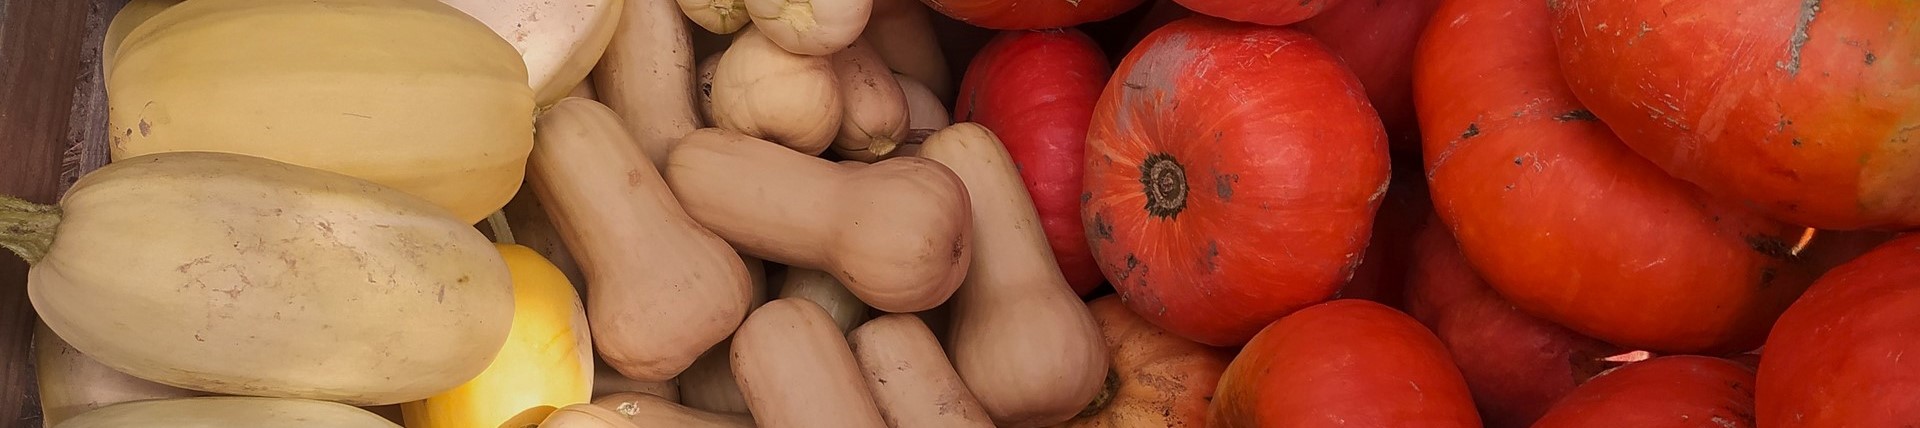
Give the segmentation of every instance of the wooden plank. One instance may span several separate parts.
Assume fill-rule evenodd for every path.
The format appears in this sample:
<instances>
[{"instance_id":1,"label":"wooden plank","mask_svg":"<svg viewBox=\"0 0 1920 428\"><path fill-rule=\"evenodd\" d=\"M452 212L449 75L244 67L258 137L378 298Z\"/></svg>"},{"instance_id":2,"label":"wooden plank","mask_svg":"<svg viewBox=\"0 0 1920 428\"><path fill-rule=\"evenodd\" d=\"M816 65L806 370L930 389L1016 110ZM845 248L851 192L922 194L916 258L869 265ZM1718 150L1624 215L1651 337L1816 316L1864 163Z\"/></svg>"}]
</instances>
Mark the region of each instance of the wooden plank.
<instances>
[{"instance_id":1,"label":"wooden plank","mask_svg":"<svg viewBox=\"0 0 1920 428\"><path fill-rule=\"evenodd\" d=\"M105 163L105 114L104 93L98 72L99 43L109 19L127 0L0 0L0 137L0 186L0 192L43 203L54 202L63 189L82 173ZM31 336L36 319L25 295L25 264L9 256L0 261L0 425L32 427L41 426L31 363Z\"/></svg>"}]
</instances>

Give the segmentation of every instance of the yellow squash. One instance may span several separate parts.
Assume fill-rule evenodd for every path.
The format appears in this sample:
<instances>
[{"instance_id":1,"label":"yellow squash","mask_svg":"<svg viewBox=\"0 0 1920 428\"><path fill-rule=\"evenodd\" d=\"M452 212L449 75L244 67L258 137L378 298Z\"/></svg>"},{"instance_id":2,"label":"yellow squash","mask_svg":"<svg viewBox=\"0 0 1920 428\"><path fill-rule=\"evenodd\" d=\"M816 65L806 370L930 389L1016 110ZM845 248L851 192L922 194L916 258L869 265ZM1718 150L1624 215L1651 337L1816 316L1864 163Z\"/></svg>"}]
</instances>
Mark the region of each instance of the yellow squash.
<instances>
[{"instance_id":1,"label":"yellow squash","mask_svg":"<svg viewBox=\"0 0 1920 428\"><path fill-rule=\"evenodd\" d=\"M185 0L132 0L125 5L114 17L109 24L101 48L102 70L111 70L114 63L114 57L119 46L130 33L140 25L160 12Z\"/></svg>"},{"instance_id":2,"label":"yellow squash","mask_svg":"<svg viewBox=\"0 0 1920 428\"><path fill-rule=\"evenodd\" d=\"M496 244L513 278L515 306L513 324L506 343L490 366L478 376L462 385L424 400L403 404L403 412L408 428L437 428L524 427L537 425L557 408L589 401L593 386L594 363L585 313L575 289L559 269L528 247L511 244Z\"/></svg>"},{"instance_id":3,"label":"yellow squash","mask_svg":"<svg viewBox=\"0 0 1920 428\"><path fill-rule=\"evenodd\" d=\"M206 151L247 154L354 176L412 193L448 209L470 225L502 207L520 186L531 147L534 103L526 66L515 49L480 21L435 0L191 0L171 7L135 28L118 47L107 81L112 160L159 152Z\"/></svg>"},{"instance_id":4,"label":"yellow squash","mask_svg":"<svg viewBox=\"0 0 1920 428\"><path fill-rule=\"evenodd\" d=\"M97 409L68 420L53 428L210 428L214 427L283 428L400 428L390 422L368 411L339 403L311 400L250 397L201 397L127 402Z\"/></svg>"}]
</instances>

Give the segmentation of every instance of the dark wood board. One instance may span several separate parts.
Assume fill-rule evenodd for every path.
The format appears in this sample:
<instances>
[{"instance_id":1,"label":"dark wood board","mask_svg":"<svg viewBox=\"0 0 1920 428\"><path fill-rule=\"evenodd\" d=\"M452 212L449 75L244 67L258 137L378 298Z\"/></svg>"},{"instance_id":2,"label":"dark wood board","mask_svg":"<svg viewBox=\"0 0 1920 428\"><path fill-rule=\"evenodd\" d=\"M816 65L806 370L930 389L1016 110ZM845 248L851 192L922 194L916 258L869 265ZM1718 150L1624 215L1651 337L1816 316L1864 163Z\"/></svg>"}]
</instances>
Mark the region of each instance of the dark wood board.
<instances>
[{"instance_id":1,"label":"dark wood board","mask_svg":"<svg viewBox=\"0 0 1920 428\"><path fill-rule=\"evenodd\" d=\"M53 203L65 188L84 173L107 162L105 96L99 69L99 48L108 20L127 0L0 0L0 192L43 203ZM36 320L25 293L27 265L9 255L0 258L0 425L15 427L41 427L32 367L31 338Z\"/></svg>"}]
</instances>

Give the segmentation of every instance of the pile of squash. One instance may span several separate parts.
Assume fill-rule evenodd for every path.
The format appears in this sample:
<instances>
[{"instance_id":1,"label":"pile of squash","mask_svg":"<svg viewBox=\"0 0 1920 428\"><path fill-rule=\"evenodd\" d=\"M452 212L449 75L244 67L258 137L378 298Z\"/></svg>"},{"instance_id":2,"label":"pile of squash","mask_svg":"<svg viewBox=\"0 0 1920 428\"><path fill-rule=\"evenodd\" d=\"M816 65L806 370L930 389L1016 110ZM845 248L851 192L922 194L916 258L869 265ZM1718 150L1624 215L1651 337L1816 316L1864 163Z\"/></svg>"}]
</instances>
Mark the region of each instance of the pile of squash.
<instances>
[{"instance_id":1,"label":"pile of squash","mask_svg":"<svg viewBox=\"0 0 1920 428\"><path fill-rule=\"evenodd\" d=\"M1920 44L1909 43L1920 6L1764 0L1752 8L1639 0L508 0L133 0L112 19L101 47L112 163L79 179L55 206L0 196L0 244L32 264L27 292L39 317L35 351L44 424L52 428L249 426L390 428L1416 426L1653 426L1678 421L1869 426L1920 415L1919 385L1899 355L1913 346L1920 239L1872 231L1918 227L1920 169L1908 141L1920 128ZM1737 64L1674 46L1732 34L1785 47L1736 50Z\"/></svg>"}]
</instances>

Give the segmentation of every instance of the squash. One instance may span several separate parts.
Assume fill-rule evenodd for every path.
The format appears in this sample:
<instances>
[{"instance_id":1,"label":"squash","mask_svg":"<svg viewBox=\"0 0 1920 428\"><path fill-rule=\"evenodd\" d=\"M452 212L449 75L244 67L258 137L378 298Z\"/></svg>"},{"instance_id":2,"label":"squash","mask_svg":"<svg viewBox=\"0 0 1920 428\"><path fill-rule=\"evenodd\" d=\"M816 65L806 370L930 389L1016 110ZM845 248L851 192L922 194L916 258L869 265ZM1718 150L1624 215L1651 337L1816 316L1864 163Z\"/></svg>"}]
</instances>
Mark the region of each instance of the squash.
<instances>
[{"instance_id":1,"label":"squash","mask_svg":"<svg viewBox=\"0 0 1920 428\"><path fill-rule=\"evenodd\" d=\"M587 313L596 351L625 377L642 381L667 381L688 367L699 355L728 336L748 311L752 281L742 260L724 241L687 217L642 150L628 135L611 109L590 100L568 99L557 103L539 119L538 141L530 163L532 184L588 279Z\"/></svg>"},{"instance_id":2,"label":"squash","mask_svg":"<svg viewBox=\"0 0 1920 428\"><path fill-rule=\"evenodd\" d=\"M1748 208L1718 199L1666 174L1627 148L1572 95L1555 64L1551 12L1534 0L1453 0L1442 4L1432 21L1458 24L1431 26L1420 41L1415 80L1415 97L1423 138L1426 171L1435 210L1457 240L1468 262L1494 290L1525 312L1599 340L1628 348L1668 353L1721 354L1758 347L1770 324L1816 276L1794 247L1807 229L1768 219ZM1506 48L1487 49L1489 42Z\"/></svg>"},{"instance_id":3,"label":"squash","mask_svg":"<svg viewBox=\"0 0 1920 428\"><path fill-rule=\"evenodd\" d=\"M1657 428L1712 427L1718 428L1755 427L1755 375L1752 369L1731 361L1703 356L1680 355L1656 358L1629 364L1596 377L1570 392L1532 426L1536 428L1579 428L1634 427ZM1876 426L1872 425L1826 425L1831 426Z\"/></svg>"},{"instance_id":4,"label":"squash","mask_svg":"<svg viewBox=\"0 0 1920 428\"><path fill-rule=\"evenodd\" d=\"M682 12L693 22L711 33L724 35L733 33L739 30L751 21L744 0L678 0L677 2Z\"/></svg>"},{"instance_id":5,"label":"squash","mask_svg":"<svg viewBox=\"0 0 1920 428\"><path fill-rule=\"evenodd\" d=\"M605 51L619 22L624 0L441 0L480 20L517 50L525 62L536 105L547 106L567 96L577 83L584 80Z\"/></svg>"},{"instance_id":6,"label":"squash","mask_svg":"<svg viewBox=\"0 0 1920 428\"><path fill-rule=\"evenodd\" d=\"M1105 20L1119 15L1141 4L1143 0L1085 0L1063 1L997 0L921 0L934 9L956 20L975 26L998 30L1028 30L1070 27L1086 23Z\"/></svg>"},{"instance_id":7,"label":"squash","mask_svg":"<svg viewBox=\"0 0 1920 428\"><path fill-rule=\"evenodd\" d=\"M1153 325L1131 312L1117 296L1110 295L1093 300L1089 305L1094 317L1099 323L1104 341L1111 355L1109 372L1103 389L1093 402L1074 419L1057 426L1063 428L1123 428L1155 426L1176 427L1205 427L1208 407L1230 354L1175 336Z\"/></svg>"},{"instance_id":8,"label":"squash","mask_svg":"<svg viewBox=\"0 0 1920 428\"><path fill-rule=\"evenodd\" d=\"M667 381L650 382L633 380L625 377L596 357L593 391L592 396L599 397L625 392L638 392L661 397L670 401L680 401L680 387L676 379Z\"/></svg>"},{"instance_id":9,"label":"squash","mask_svg":"<svg viewBox=\"0 0 1920 428\"><path fill-rule=\"evenodd\" d=\"M1297 24L1296 28L1313 36L1347 64L1362 84L1373 107L1377 110L1388 133L1392 149L1397 152L1416 152L1420 149L1419 131L1413 105L1413 52L1430 18L1442 0L1416 0L1372 1L1341 1L1327 7L1324 12Z\"/></svg>"},{"instance_id":10,"label":"squash","mask_svg":"<svg viewBox=\"0 0 1920 428\"><path fill-rule=\"evenodd\" d=\"M171 8L139 26L121 44L107 81L111 159L120 161L147 154L180 151L208 151L247 154L358 177L417 195L450 210L458 220L471 224L500 209L520 186L532 137L534 101L525 65L512 47L477 20L435 0L322 0L310 1L194 0Z\"/></svg>"},{"instance_id":11,"label":"squash","mask_svg":"<svg viewBox=\"0 0 1920 428\"><path fill-rule=\"evenodd\" d=\"M887 155L905 139L909 128L909 113L904 91L894 78L892 73L871 46L862 39L831 56L832 64L845 111L838 135L832 144L834 151L848 157L858 156L873 159Z\"/></svg>"},{"instance_id":12,"label":"squash","mask_svg":"<svg viewBox=\"0 0 1920 428\"><path fill-rule=\"evenodd\" d=\"M108 24L101 46L101 70L106 73L111 71L118 48L129 34L140 25L167 8L180 3L185 0L133 0L125 3Z\"/></svg>"},{"instance_id":13,"label":"squash","mask_svg":"<svg viewBox=\"0 0 1920 428\"><path fill-rule=\"evenodd\" d=\"M958 122L974 121L991 130L1004 143L1035 206L1057 266L1077 295L1086 295L1105 281L1092 255L1080 214L1085 143L1094 108L1112 69L1094 41L1081 31L1070 28L1045 31L1006 31L995 37L972 59L963 78L953 117Z\"/></svg>"},{"instance_id":14,"label":"squash","mask_svg":"<svg viewBox=\"0 0 1920 428\"><path fill-rule=\"evenodd\" d=\"M744 0L748 14L758 29L775 44L786 51L800 55L825 56L834 54L854 42L866 27L872 8L872 0Z\"/></svg>"},{"instance_id":15,"label":"squash","mask_svg":"<svg viewBox=\"0 0 1920 428\"><path fill-rule=\"evenodd\" d=\"M1325 10L1342 4L1346 0L1311 0L1289 1L1264 0L1260 1L1233 0L1173 0L1190 11L1210 16L1236 21L1272 26L1283 26L1299 22L1315 16Z\"/></svg>"},{"instance_id":16,"label":"squash","mask_svg":"<svg viewBox=\"0 0 1920 428\"><path fill-rule=\"evenodd\" d=\"M480 233L436 205L400 191L347 176L249 156L207 152L171 152L121 160L76 181L57 208L31 205L9 198L0 203L0 220L8 223L0 240L32 262L27 293L46 325L75 348L114 370L166 385L221 394L323 399L359 405L387 404L417 400L458 385L485 369L507 338L514 302L507 267Z\"/></svg>"},{"instance_id":17,"label":"squash","mask_svg":"<svg viewBox=\"0 0 1920 428\"><path fill-rule=\"evenodd\" d=\"M61 424L56 428L121 428L128 427L161 428L247 427L299 428L400 428L400 426L365 410L343 404L313 400L252 397L199 397L134 401L105 407L85 413Z\"/></svg>"},{"instance_id":18,"label":"squash","mask_svg":"<svg viewBox=\"0 0 1920 428\"><path fill-rule=\"evenodd\" d=\"M1355 298L1375 301L1391 307L1402 308L1406 302L1405 291L1409 280L1408 275L1414 256L1413 252L1415 236L1432 221L1438 223L1438 219L1432 219L1433 207L1418 156L1402 156L1391 159L1396 164L1391 172L1391 183L1376 214L1368 246L1362 262L1356 267L1353 276L1339 291L1338 298Z\"/></svg>"},{"instance_id":19,"label":"squash","mask_svg":"<svg viewBox=\"0 0 1920 428\"><path fill-rule=\"evenodd\" d=\"M625 416L605 407L589 403L580 403L564 407L556 410L540 423L537 428L641 428L628 420Z\"/></svg>"},{"instance_id":20,"label":"squash","mask_svg":"<svg viewBox=\"0 0 1920 428\"><path fill-rule=\"evenodd\" d=\"M848 332L868 321L868 306L830 274L816 270L801 268L787 268L779 289L779 298L802 298L819 305L828 312L843 333Z\"/></svg>"},{"instance_id":21,"label":"squash","mask_svg":"<svg viewBox=\"0 0 1920 428\"><path fill-rule=\"evenodd\" d=\"M598 96L591 79L584 79L577 84L569 91L568 96L573 97L584 98L598 101Z\"/></svg>"},{"instance_id":22,"label":"squash","mask_svg":"<svg viewBox=\"0 0 1920 428\"><path fill-rule=\"evenodd\" d=\"M929 8L919 0L872 0L872 11L862 37L874 48L887 66L896 73L907 75L929 88L937 100L952 96L953 87L948 65L929 15Z\"/></svg>"},{"instance_id":23,"label":"squash","mask_svg":"<svg viewBox=\"0 0 1920 428\"><path fill-rule=\"evenodd\" d=\"M654 395L630 392L611 395L594 400L593 404L613 411L625 417L637 426L683 427L688 428L754 428L753 419L741 414L730 414L707 412L687 407Z\"/></svg>"},{"instance_id":24,"label":"squash","mask_svg":"<svg viewBox=\"0 0 1920 428\"><path fill-rule=\"evenodd\" d=\"M960 123L937 132L925 141L918 156L940 162L960 176L972 202L974 259L960 289L954 294L949 348L955 367L999 427L1045 427L1068 420L1092 401L1108 371L1107 353L1094 319L1055 265L1037 215L1010 155L991 131L975 123Z\"/></svg>"},{"instance_id":25,"label":"squash","mask_svg":"<svg viewBox=\"0 0 1920 428\"><path fill-rule=\"evenodd\" d=\"M749 410L736 382L730 363L731 337L710 349L677 378L679 401L694 409L729 414L746 414ZM756 309L769 299L769 285L775 281L767 273L763 262L750 256L744 256L754 276L754 287L750 307Z\"/></svg>"},{"instance_id":26,"label":"squash","mask_svg":"<svg viewBox=\"0 0 1920 428\"><path fill-rule=\"evenodd\" d=\"M1448 350L1462 374L1487 428L1528 428L1561 398L1602 371L1619 366L1608 358L1626 351L1521 312L1484 283L1469 265L1443 224L1434 219L1414 237L1411 269L1407 278L1405 305L1408 313L1432 330Z\"/></svg>"},{"instance_id":27,"label":"squash","mask_svg":"<svg viewBox=\"0 0 1920 428\"><path fill-rule=\"evenodd\" d=\"M513 243L529 248L560 270L577 291L576 296L585 292L585 278L571 252L567 250L563 238L529 182L515 196L500 213L506 220ZM492 231L496 240L501 232L489 228L482 228L483 232ZM490 227L493 219L488 221Z\"/></svg>"},{"instance_id":28,"label":"squash","mask_svg":"<svg viewBox=\"0 0 1920 428\"><path fill-rule=\"evenodd\" d=\"M935 162L914 158L896 158L868 165L837 164L731 131L705 129L689 134L669 159L666 179L690 216L736 246L740 251L777 263L830 272L868 305L887 312L916 312L937 306L953 294L972 259L971 211L965 187L953 172Z\"/></svg>"},{"instance_id":29,"label":"squash","mask_svg":"<svg viewBox=\"0 0 1920 428\"><path fill-rule=\"evenodd\" d=\"M955 371L931 330L912 314L891 314L879 317L862 325L848 334L848 342L859 365L867 386L872 391L883 418L889 427L993 427L993 422Z\"/></svg>"},{"instance_id":30,"label":"squash","mask_svg":"<svg viewBox=\"0 0 1920 428\"><path fill-rule=\"evenodd\" d=\"M1481 427L1466 384L1438 339L1416 320L1385 306L1367 300L1342 299L1299 310L1262 329L1236 356L1223 373L1210 408L1209 426L1226 428L1290 426L1364 426Z\"/></svg>"},{"instance_id":31,"label":"squash","mask_svg":"<svg viewBox=\"0 0 1920 428\"><path fill-rule=\"evenodd\" d=\"M1920 225L1920 159L1912 145L1920 140L1920 47L1920 9L1911 1L1878 0L1860 1L1652 2L1608 0L1560 0L1549 3L1551 34L1558 66L1572 92L1597 118L1607 123L1632 150L1675 177L1703 188L1706 192L1789 223L1825 229L1907 230Z\"/></svg>"},{"instance_id":32,"label":"squash","mask_svg":"<svg viewBox=\"0 0 1920 428\"><path fill-rule=\"evenodd\" d=\"M42 421L46 427L56 426L68 419L91 410L118 403L141 400L190 397L203 394L156 383L121 373L99 363L70 346L42 323L37 323L33 342L38 395Z\"/></svg>"},{"instance_id":33,"label":"squash","mask_svg":"<svg viewBox=\"0 0 1920 428\"><path fill-rule=\"evenodd\" d=\"M924 131L930 133L951 125L951 118L945 105L931 88L920 81L907 75L896 73L894 77L896 81L901 87L903 94L908 102L909 117L909 129L916 131Z\"/></svg>"},{"instance_id":34,"label":"squash","mask_svg":"<svg viewBox=\"0 0 1920 428\"><path fill-rule=\"evenodd\" d=\"M730 353L730 361L739 386L759 427L808 427L884 428L888 426L882 420L873 395L864 382L859 368L845 338L825 310L803 298L774 299L753 312L736 333Z\"/></svg>"},{"instance_id":35,"label":"squash","mask_svg":"<svg viewBox=\"0 0 1920 428\"><path fill-rule=\"evenodd\" d=\"M695 109L694 84L694 59L690 33L675 0L625 0L620 19L611 41L591 75L598 100L617 113L632 139L657 169L662 169L667 155L682 136L702 126Z\"/></svg>"},{"instance_id":36,"label":"squash","mask_svg":"<svg viewBox=\"0 0 1920 428\"><path fill-rule=\"evenodd\" d=\"M713 125L782 144L802 153L816 155L824 152L837 135L844 113L842 95L829 57L794 54L778 48L757 26L737 33L735 41L725 52L715 67L710 95L713 103Z\"/></svg>"},{"instance_id":37,"label":"squash","mask_svg":"<svg viewBox=\"0 0 1920 428\"><path fill-rule=\"evenodd\" d=\"M535 425L558 407L590 400L593 387L594 362L586 315L574 288L561 271L529 248L509 243L512 239L502 239L503 243L496 245L512 276L515 299L513 325L505 345L488 368L464 384L421 401L402 404L408 428L525 426Z\"/></svg>"},{"instance_id":38,"label":"squash","mask_svg":"<svg viewBox=\"0 0 1920 428\"><path fill-rule=\"evenodd\" d=\"M1082 216L1093 253L1107 279L1135 312L1170 332L1206 345L1239 345L1275 319L1332 297L1362 259L1374 216L1390 179L1386 136L1358 81L1340 60L1308 36L1295 30L1192 16L1156 30L1123 59L1096 106L1087 138Z\"/></svg>"},{"instance_id":39,"label":"squash","mask_svg":"<svg viewBox=\"0 0 1920 428\"><path fill-rule=\"evenodd\" d=\"M696 105L700 120L704 123L715 123L712 93L713 89L714 74L724 52L711 54L700 60L697 66L696 85Z\"/></svg>"},{"instance_id":40,"label":"squash","mask_svg":"<svg viewBox=\"0 0 1920 428\"><path fill-rule=\"evenodd\" d=\"M1920 235L1906 234L1826 273L1778 319L1766 340L1756 388L1757 420L1762 427L1787 427L1898 426L1920 420L1920 403L1913 399L1920 390L1920 377L1916 377L1912 363L1903 361L1905 351L1920 351L1920 312L1920 263Z\"/></svg>"}]
</instances>

